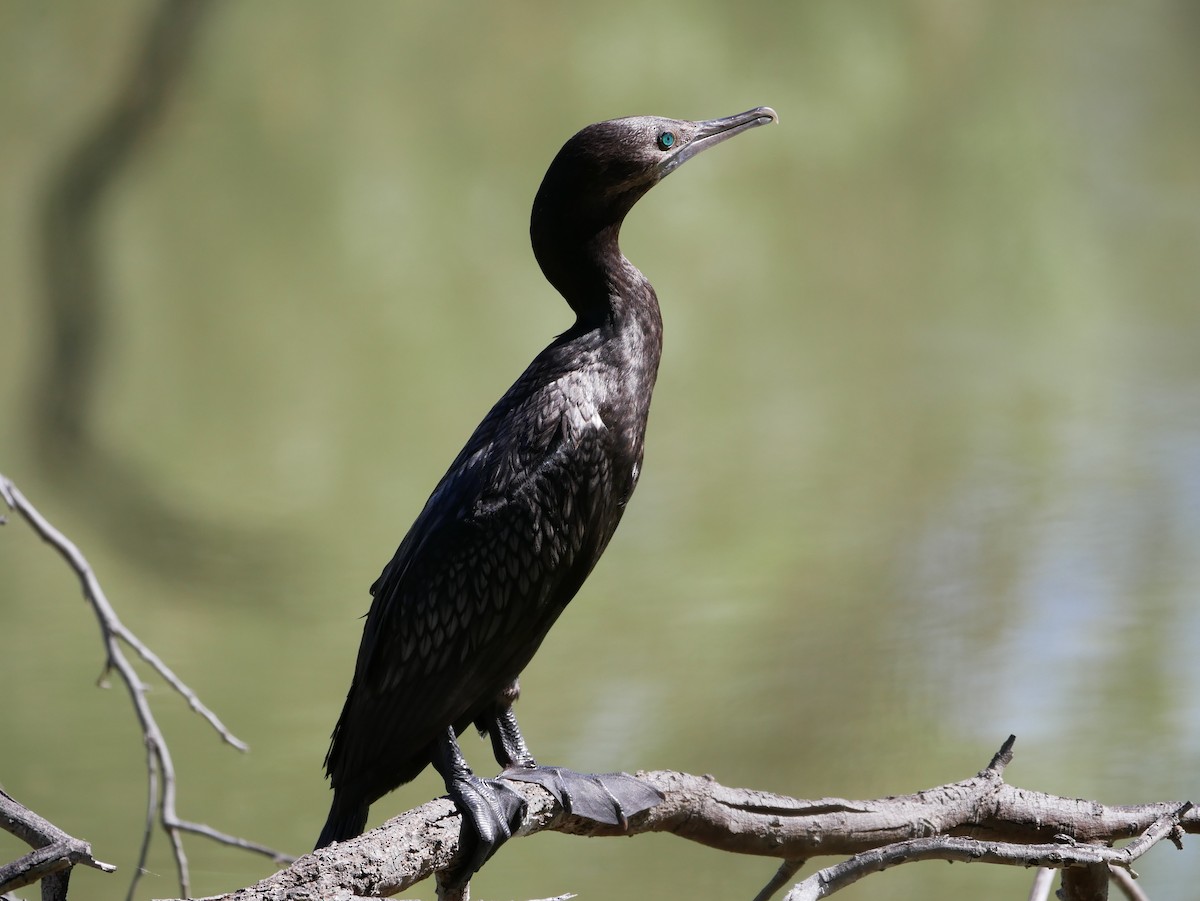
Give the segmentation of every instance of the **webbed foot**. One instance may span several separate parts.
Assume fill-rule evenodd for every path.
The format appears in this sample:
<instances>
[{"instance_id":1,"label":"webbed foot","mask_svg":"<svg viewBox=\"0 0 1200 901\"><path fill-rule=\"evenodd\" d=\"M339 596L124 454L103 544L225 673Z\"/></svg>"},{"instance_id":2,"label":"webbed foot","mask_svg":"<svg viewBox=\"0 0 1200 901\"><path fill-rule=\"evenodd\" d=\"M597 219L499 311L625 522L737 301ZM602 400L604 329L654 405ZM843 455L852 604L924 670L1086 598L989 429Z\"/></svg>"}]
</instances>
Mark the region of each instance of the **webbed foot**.
<instances>
[{"instance_id":1,"label":"webbed foot","mask_svg":"<svg viewBox=\"0 0 1200 901\"><path fill-rule=\"evenodd\" d=\"M536 783L554 795L566 812L602 823L628 828L628 818L657 805L664 797L656 788L626 773L586 774L555 766L536 765L531 767L523 766L511 766L502 771L499 778L503 779Z\"/></svg>"}]
</instances>

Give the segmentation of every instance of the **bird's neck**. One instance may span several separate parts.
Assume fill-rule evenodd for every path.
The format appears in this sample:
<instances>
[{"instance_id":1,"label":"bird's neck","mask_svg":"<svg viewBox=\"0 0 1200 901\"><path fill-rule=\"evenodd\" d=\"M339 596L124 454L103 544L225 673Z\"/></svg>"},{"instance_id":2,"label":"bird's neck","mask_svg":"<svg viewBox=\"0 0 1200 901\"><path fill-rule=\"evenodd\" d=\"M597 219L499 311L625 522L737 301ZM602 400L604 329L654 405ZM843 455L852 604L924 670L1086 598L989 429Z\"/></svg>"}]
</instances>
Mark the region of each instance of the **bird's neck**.
<instances>
[{"instance_id":1,"label":"bird's neck","mask_svg":"<svg viewBox=\"0 0 1200 901\"><path fill-rule=\"evenodd\" d=\"M662 321L656 294L647 279L621 252L618 241L620 223L588 232L567 227L546 227L547 219L536 216L531 230L535 255L547 279L564 297L578 316L575 324L554 343L568 354L573 368L590 374L587 391L595 398L611 439L610 449L620 463L613 472L619 472L619 484L614 486L619 508L623 506L637 482L644 446L644 436L662 350Z\"/></svg>"},{"instance_id":2,"label":"bird's neck","mask_svg":"<svg viewBox=\"0 0 1200 901\"><path fill-rule=\"evenodd\" d=\"M605 327L650 326L657 331L662 329L657 301L653 288L639 270L623 254L618 243L620 222L583 234L571 228L555 228L534 231L534 253L546 278L560 293L576 313L581 327Z\"/></svg>"}]
</instances>

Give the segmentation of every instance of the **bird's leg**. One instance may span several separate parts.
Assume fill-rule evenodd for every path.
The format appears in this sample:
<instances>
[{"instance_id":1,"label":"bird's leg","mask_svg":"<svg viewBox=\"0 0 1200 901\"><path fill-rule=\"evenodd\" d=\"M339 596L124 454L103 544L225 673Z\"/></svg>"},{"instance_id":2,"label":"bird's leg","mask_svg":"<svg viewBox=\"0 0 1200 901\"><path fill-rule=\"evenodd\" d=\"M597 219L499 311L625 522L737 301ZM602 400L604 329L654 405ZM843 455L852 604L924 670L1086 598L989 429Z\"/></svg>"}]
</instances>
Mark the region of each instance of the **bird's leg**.
<instances>
[{"instance_id":1,"label":"bird's leg","mask_svg":"<svg viewBox=\"0 0 1200 901\"><path fill-rule=\"evenodd\" d=\"M512 707L520 693L519 680L514 680L501 694L490 713L481 718L476 724L480 731L489 733L496 761L506 770L513 769L533 769L538 766L521 735Z\"/></svg>"},{"instance_id":2,"label":"bird's leg","mask_svg":"<svg viewBox=\"0 0 1200 901\"><path fill-rule=\"evenodd\" d=\"M457 743L455 731L451 726L434 745L433 766L442 777L449 795L461 814L463 819L460 841L463 862L441 882L449 888L459 888L465 885L473 875L511 835L524 818L527 806L523 798L510 787L497 780L482 780L472 773Z\"/></svg>"},{"instance_id":3,"label":"bird's leg","mask_svg":"<svg viewBox=\"0 0 1200 901\"><path fill-rule=\"evenodd\" d=\"M626 773L590 774L580 773L561 767L536 764L520 732L511 704L519 693L519 687L515 681L498 699L490 715L476 723L489 732L497 761L504 768L499 778L539 784L553 795L563 807L565 812L626 829L629 817L656 806L664 796L655 788Z\"/></svg>"}]
</instances>

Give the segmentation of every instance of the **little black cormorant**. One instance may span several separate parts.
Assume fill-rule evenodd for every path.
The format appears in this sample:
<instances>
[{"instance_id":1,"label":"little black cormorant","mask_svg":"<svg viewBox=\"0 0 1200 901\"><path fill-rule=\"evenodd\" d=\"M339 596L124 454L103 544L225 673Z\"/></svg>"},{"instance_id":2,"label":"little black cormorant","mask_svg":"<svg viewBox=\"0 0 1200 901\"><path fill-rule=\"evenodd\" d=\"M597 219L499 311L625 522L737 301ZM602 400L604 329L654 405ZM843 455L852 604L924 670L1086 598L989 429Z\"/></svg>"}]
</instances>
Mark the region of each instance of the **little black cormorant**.
<instances>
[{"instance_id":1,"label":"little black cormorant","mask_svg":"<svg viewBox=\"0 0 1200 901\"><path fill-rule=\"evenodd\" d=\"M512 707L519 691L517 678L603 553L638 481L648 412L661 354L661 317L654 289L618 248L618 233L628 211L651 187L693 155L748 129L778 120L766 107L702 123L651 117L617 119L587 126L566 142L548 169L534 202L530 227L533 250L545 276L573 308L576 323L541 352L484 419L446 473L374 586L353 679L325 761L335 796L317 848L361 834L372 803L433 764L463 816L464 857L454 876L459 884L470 877L520 821L525 804L503 779L538 781L575 813L613 824L654 805L661 797L653 788L623 774L592 776L536 764L518 730ZM470 772L456 739L471 724L489 735L503 772L498 780L482 780Z\"/></svg>"}]
</instances>

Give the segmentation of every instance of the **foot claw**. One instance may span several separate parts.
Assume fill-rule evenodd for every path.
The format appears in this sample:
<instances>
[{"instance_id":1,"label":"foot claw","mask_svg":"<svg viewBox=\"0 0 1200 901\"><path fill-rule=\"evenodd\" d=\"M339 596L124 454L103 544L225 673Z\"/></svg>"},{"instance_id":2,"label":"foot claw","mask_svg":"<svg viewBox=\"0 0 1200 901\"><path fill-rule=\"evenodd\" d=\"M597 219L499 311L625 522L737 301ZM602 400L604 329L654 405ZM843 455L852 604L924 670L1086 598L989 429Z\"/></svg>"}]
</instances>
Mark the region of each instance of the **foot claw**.
<instances>
[{"instance_id":1,"label":"foot claw","mask_svg":"<svg viewBox=\"0 0 1200 901\"><path fill-rule=\"evenodd\" d=\"M497 780L484 780L472 775L456 781L450 788L450 795L462 815L463 820L460 836L460 846L463 862L441 880L448 889L457 890L466 884L471 877L520 826L526 813L527 805L523 797L510 787Z\"/></svg>"},{"instance_id":2,"label":"foot claw","mask_svg":"<svg viewBox=\"0 0 1200 901\"><path fill-rule=\"evenodd\" d=\"M657 805L664 797L657 789L626 773L584 774L560 767L539 765L532 767L509 767L500 774L501 779L536 783L554 795L567 814L574 814L597 822L618 826L623 830L628 829L628 818Z\"/></svg>"}]
</instances>

